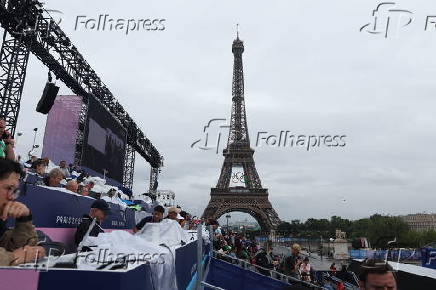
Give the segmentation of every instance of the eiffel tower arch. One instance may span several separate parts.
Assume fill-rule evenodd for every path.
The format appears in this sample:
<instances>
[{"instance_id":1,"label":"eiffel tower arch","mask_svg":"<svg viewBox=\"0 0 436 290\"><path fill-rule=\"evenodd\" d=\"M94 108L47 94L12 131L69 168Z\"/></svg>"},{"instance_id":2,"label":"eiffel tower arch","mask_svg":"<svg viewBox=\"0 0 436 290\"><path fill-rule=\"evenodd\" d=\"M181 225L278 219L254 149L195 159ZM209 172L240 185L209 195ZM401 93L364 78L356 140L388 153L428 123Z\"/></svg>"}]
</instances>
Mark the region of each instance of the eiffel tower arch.
<instances>
[{"instance_id":1,"label":"eiffel tower arch","mask_svg":"<svg viewBox=\"0 0 436 290\"><path fill-rule=\"evenodd\" d=\"M232 49L234 56L232 92L232 107L227 148L223 150L224 161L219 179L216 187L211 189L211 197L209 203L204 212L202 217L217 219L228 212L237 211L250 214L259 224L264 231L270 231L275 229L280 224L280 220L268 199L268 189L262 187L260 178L257 172L253 156L255 151L250 147L244 96L244 83L242 57L244 46L238 35L233 42Z\"/></svg>"}]
</instances>

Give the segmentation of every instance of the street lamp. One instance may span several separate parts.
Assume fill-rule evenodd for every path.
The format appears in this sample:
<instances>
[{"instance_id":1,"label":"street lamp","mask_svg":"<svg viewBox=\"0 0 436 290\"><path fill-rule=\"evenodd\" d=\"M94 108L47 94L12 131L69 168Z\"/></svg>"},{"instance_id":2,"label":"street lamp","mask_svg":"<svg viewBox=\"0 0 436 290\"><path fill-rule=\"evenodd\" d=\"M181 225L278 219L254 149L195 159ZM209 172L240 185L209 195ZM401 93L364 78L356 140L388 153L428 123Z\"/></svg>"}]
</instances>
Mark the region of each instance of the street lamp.
<instances>
[{"instance_id":1,"label":"street lamp","mask_svg":"<svg viewBox=\"0 0 436 290\"><path fill-rule=\"evenodd\" d=\"M320 239L321 247L320 256L322 262L323 259L323 239L321 234Z\"/></svg>"},{"instance_id":2,"label":"street lamp","mask_svg":"<svg viewBox=\"0 0 436 290\"><path fill-rule=\"evenodd\" d=\"M33 147L32 148L28 153L29 158L30 160L32 156L35 149L39 148L39 145L35 144L31 146Z\"/></svg>"},{"instance_id":3,"label":"street lamp","mask_svg":"<svg viewBox=\"0 0 436 290\"><path fill-rule=\"evenodd\" d=\"M229 220L231 217L232 216L228 214L225 216L227 220L227 232L229 232Z\"/></svg>"},{"instance_id":4,"label":"street lamp","mask_svg":"<svg viewBox=\"0 0 436 290\"><path fill-rule=\"evenodd\" d=\"M32 153L33 155L33 150L39 147L39 145L34 144L36 143L36 139L38 128L35 128L33 129L34 133L34 137L32 147L28 154L30 159L31 157Z\"/></svg>"},{"instance_id":5,"label":"street lamp","mask_svg":"<svg viewBox=\"0 0 436 290\"><path fill-rule=\"evenodd\" d=\"M15 145L17 145L19 137L20 137L24 134L22 132L18 132L17 135L17 137L15 139Z\"/></svg>"}]
</instances>

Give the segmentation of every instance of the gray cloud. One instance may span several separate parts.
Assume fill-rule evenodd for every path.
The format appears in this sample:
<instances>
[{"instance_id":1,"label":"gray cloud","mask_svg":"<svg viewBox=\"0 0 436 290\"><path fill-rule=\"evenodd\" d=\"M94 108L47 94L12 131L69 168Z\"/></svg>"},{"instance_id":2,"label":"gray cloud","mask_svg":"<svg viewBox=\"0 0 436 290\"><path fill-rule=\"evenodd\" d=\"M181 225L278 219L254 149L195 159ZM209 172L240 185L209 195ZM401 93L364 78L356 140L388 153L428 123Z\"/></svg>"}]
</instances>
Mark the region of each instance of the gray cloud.
<instances>
[{"instance_id":1,"label":"gray cloud","mask_svg":"<svg viewBox=\"0 0 436 290\"><path fill-rule=\"evenodd\" d=\"M436 40L431 33L423 31L424 16L436 13L436 4L429 1L401 1L401 7L415 12L416 21L396 38L386 39L359 32L359 28L370 20L377 1L316 1L306 2L274 1L270 3L259 1L147 1L129 1L129 5L114 1L47 1L47 7L64 11L63 28L88 61L166 158L159 187L176 191L178 203L200 215L207 203L210 191L218 179L223 157L208 151L193 150L190 145L202 135L202 129L208 120L219 117L229 118L231 106L231 84L233 59L231 47L237 21L241 24L241 37L245 42L244 64L248 121L253 147L257 131L279 132L286 129L303 134L347 134L347 145L341 149L321 148L308 152L299 148L256 148L255 159L263 184L269 188L271 201L283 219L341 216L352 218L367 216L376 212L398 214L431 210L436 198L434 194L436 166L436 154L431 149L436 140L435 97L434 73L436 65L433 50ZM34 56L30 58L18 129L25 132L17 149L24 155L32 141L32 127L41 128L38 141L41 145L45 118L34 111L44 85L47 71ZM127 35L115 32L73 31L76 15L98 16L103 13L125 18L152 17L167 18L166 30L162 32L138 32ZM148 164L137 158L135 190L142 193L148 186ZM60 93L69 94L69 90L63 86ZM413 196L426 202L413 201Z\"/></svg>"}]
</instances>

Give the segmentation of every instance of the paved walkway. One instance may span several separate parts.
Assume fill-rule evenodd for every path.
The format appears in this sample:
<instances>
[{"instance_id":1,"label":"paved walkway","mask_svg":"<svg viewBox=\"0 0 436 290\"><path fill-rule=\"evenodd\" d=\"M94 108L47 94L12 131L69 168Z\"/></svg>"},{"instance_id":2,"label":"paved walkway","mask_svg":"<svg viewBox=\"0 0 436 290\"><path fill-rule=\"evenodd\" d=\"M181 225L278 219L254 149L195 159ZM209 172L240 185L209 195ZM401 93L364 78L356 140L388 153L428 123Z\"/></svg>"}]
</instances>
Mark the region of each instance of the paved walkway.
<instances>
[{"instance_id":1,"label":"paved walkway","mask_svg":"<svg viewBox=\"0 0 436 290\"><path fill-rule=\"evenodd\" d=\"M343 264L348 265L350 261L346 260L336 260L329 258L327 258L323 256L322 261L320 256L319 255L315 253L311 253L310 256L305 252L301 252L302 256L307 257L305 256L309 257L309 261L312 267L316 270L321 270L321 271L325 270L329 270L330 267L332 263L336 263L336 268L339 272Z\"/></svg>"}]
</instances>

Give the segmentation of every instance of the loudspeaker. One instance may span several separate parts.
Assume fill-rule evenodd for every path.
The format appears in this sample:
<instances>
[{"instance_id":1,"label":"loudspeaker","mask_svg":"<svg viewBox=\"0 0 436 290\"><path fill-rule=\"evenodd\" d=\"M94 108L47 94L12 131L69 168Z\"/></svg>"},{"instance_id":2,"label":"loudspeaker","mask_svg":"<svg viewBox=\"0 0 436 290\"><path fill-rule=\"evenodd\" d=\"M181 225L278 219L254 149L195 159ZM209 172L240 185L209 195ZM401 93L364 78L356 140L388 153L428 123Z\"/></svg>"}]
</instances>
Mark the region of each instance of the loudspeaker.
<instances>
[{"instance_id":1,"label":"loudspeaker","mask_svg":"<svg viewBox=\"0 0 436 290\"><path fill-rule=\"evenodd\" d=\"M36 111L41 113L44 114L48 114L52 107L55 99L59 90L59 86L58 88L55 84L48 82L47 82L44 89L42 96L37 105L36 110Z\"/></svg>"}]
</instances>

